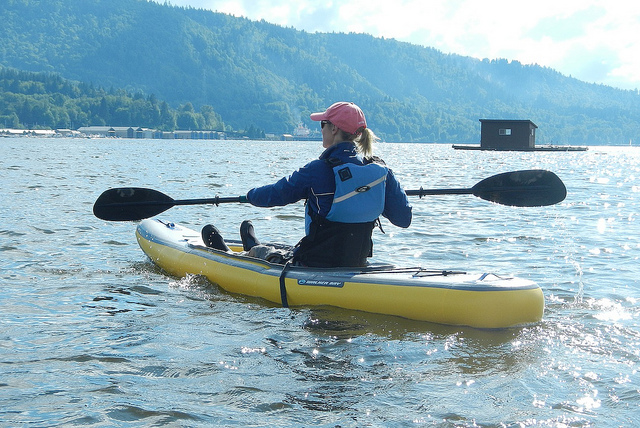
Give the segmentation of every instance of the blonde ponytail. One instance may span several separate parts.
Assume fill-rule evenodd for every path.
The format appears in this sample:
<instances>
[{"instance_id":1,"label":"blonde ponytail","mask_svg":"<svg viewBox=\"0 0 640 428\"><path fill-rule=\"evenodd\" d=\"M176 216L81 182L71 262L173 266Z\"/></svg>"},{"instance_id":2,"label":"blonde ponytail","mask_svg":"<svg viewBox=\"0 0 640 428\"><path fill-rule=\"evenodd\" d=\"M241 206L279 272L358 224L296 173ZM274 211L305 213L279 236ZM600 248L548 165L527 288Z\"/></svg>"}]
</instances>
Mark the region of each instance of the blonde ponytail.
<instances>
[{"instance_id":1,"label":"blonde ponytail","mask_svg":"<svg viewBox=\"0 0 640 428\"><path fill-rule=\"evenodd\" d=\"M361 129L361 132L350 134L342 130L341 131L343 140L350 141L356 144L358 152L362 154L364 158L370 159L373 155L373 147L375 142L379 141L379 139L371 129L367 128Z\"/></svg>"},{"instance_id":2,"label":"blonde ponytail","mask_svg":"<svg viewBox=\"0 0 640 428\"><path fill-rule=\"evenodd\" d=\"M357 144L358 150L365 158L371 158L373 155L373 149L374 143L378 141L379 139L374 132L367 128L365 128L360 135L356 137L353 141Z\"/></svg>"}]
</instances>

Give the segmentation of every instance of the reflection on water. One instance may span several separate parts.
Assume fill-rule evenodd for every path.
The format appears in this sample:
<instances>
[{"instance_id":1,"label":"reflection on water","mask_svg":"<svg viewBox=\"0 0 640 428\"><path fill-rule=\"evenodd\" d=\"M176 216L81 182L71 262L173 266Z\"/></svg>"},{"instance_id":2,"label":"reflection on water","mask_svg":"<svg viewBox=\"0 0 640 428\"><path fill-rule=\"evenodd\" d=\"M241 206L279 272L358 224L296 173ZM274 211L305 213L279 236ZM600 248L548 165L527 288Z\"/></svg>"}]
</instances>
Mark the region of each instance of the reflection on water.
<instances>
[{"instance_id":1,"label":"reflection on water","mask_svg":"<svg viewBox=\"0 0 640 428\"><path fill-rule=\"evenodd\" d=\"M413 225L404 231L383 221L386 233L375 234L375 259L402 265L512 274L537 281L545 291L546 307L542 323L509 330L481 330L432 324L332 308L282 308L259 299L228 294L200 277L170 278L144 258L134 239L134 223L106 223L91 216L92 203L105 188L124 186L152 187L177 199L242 195L251 187L272 182L321 153L317 143L269 142L1 139L0 177L5 192L0 205L0 276L4 288L0 298L0 368L0 420L9 425L149 425L406 426L414 424L456 426L591 426L595 425L634 426L640 422L637 366L640 361L638 207L640 182L640 153L637 148L595 147L586 152L528 153L457 151L442 145L382 144L378 151L406 188L466 188L491 175L510 170L540 168L555 171L568 187L567 200L553 207L522 209L491 204L468 195L415 198ZM261 210L243 203L220 206L176 206L162 217L197 229L213 222L228 238L237 238L240 221L251 218L261 239L294 243L303 235L303 205Z\"/></svg>"}]
</instances>

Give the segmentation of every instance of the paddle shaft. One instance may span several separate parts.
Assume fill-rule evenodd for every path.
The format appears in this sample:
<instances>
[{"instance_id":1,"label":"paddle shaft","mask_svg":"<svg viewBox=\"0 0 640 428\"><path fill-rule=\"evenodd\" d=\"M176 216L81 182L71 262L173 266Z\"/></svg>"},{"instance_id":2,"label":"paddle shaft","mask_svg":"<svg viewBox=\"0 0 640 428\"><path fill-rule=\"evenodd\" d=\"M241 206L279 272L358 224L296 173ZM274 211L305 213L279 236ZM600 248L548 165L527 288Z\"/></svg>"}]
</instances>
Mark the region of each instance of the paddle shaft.
<instances>
[{"instance_id":1,"label":"paddle shaft","mask_svg":"<svg viewBox=\"0 0 640 428\"><path fill-rule=\"evenodd\" d=\"M409 196L417 196L421 197L429 195L447 195L454 194L458 195L465 194L473 194L473 189L469 188L451 189L425 189L421 188L417 190L406 190L405 193Z\"/></svg>"},{"instance_id":2,"label":"paddle shaft","mask_svg":"<svg viewBox=\"0 0 640 428\"><path fill-rule=\"evenodd\" d=\"M244 198L239 196L237 197L217 197L211 198L192 199L178 200L174 200L171 202L153 201L149 201L148 204L153 205L153 204L160 205L169 205L173 206L184 205L202 205L209 204L218 205L222 203L236 203L249 202ZM129 204L136 204L136 202L132 202Z\"/></svg>"},{"instance_id":3,"label":"paddle shaft","mask_svg":"<svg viewBox=\"0 0 640 428\"><path fill-rule=\"evenodd\" d=\"M444 195L463 195L470 194L482 197L479 190L475 188L460 188L438 189L425 189L421 188L416 190L406 190L405 193L409 196L419 196L421 199L423 196ZM524 189L520 186L495 186L491 188L491 192L496 193L520 192ZM544 186L527 186L526 191L532 192L533 191L543 191L548 190L548 186ZM483 193L487 191L483 189Z\"/></svg>"}]
</instances>

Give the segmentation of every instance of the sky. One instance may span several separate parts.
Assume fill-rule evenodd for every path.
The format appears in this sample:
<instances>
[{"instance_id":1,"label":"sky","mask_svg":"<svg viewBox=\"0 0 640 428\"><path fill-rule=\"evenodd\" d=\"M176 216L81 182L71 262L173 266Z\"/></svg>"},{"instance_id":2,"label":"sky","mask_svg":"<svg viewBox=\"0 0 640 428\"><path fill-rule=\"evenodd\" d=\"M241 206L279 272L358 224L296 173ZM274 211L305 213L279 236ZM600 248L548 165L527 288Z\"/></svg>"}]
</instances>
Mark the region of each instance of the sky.
<instances>
[{"instance_id":1,"label":"sky","mask_svg":"<svg viewBox=\"0 0 640 428\"><path fill-rule=\"evenodd\" d=\"M524 64L536 64L552 68L561 73L587 82L634 90L640 89L640 1L630 0L337 0L167 0L168 4L206 9L268 22L309 32L351 32L368 34L438 49L443 52L478 58L517 60Z\"/></svg>"}]
</instances>

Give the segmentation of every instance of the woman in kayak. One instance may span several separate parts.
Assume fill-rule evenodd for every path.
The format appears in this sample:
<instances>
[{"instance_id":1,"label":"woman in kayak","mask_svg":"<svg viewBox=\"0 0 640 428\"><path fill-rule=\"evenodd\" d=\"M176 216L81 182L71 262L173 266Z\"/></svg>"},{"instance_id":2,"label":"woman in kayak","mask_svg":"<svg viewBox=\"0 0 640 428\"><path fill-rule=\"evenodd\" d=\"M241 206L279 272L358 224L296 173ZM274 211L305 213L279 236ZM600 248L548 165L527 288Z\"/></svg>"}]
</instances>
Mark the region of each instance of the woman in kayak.
<instances>
[{"instance_id":1,"label":"woman in kayak","mask_svg":"<svg viewBox=\"0 0 640 428\"><path fill-rule=\"evenodd\" d=\"M304 199L306 203L305 216L305 236L287 255L280 250L265 248L254 237L252 224L246 220L241 226L241 235L245 251L249 251L249 255L281 262L291 260L294 264L317 267L364 267L372 253L372 230L379 223L380 214L397 226L406 228L411 224L412 212L407 196L392 172L381 159L373 156L373 145L377 138L367 126L363 111L355 103L339 102L330 106L326 111L311 114L311 119L320 122L324 152L315 160L273 184L251 189L246 196L248 202L257 207L284 206ZM208 225L202 231L203 239L208 246L225 250L229 249L215 227Z\"/></svg>"}]
</instances>

